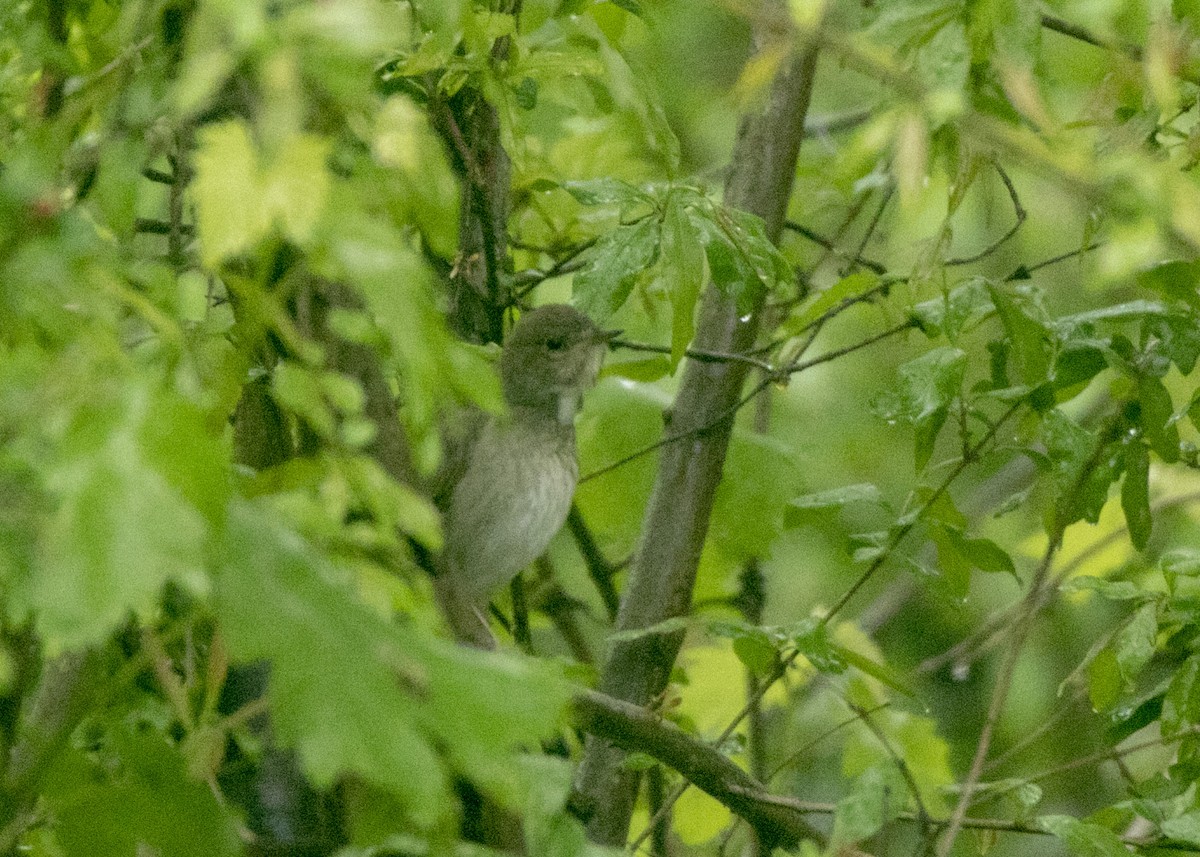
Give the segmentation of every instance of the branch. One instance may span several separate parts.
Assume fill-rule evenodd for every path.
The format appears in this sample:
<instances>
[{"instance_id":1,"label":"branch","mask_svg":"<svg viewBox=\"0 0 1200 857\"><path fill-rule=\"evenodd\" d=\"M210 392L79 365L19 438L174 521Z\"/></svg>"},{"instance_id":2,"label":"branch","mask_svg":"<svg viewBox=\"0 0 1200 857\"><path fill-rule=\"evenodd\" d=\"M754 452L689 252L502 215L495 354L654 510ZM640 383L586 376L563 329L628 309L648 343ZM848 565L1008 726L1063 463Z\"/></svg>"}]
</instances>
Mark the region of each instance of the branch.
<instances>
[{"instance_id":1,"label":"branch","mask_svg":"<svg viewBox=\"0 0 1200 857\"><path fill-rule=\"evenodd\" d=\"M1042 587L1049 574L1052 561L1062 543L1066 528L1071 522L1060 505L1055 510L1049 541L1022 604L1023 610L1016 620L1011 644L1000 670L990 704L967 776L961 786L960 795L936 852L937 857L948 857L962 827L976 787L979 783L995 729L1003 712L1011 688L1020 654L1031 630L1040 605ZM1076 474L1071 487L1064 496L1074 498L1098 464L1112 440L1120 421L1119 411L1118 416L1110 419L1107 426L1099 432L1095 449Z\"/></svg>"},{"instance_id":2,"label":"branch","mask_svg":"<svg viewBox=\"0 0 1200 857\"><path fill-rule=\"evenodd\" d=\"M613 584L612 579L617 570L616 566L608 561L598 546L577 505L573 503L568 514L567 524L589 574L603 601L610 621L615 620L619 609L619 597Z\"/></svg>"},{"instance_id":3,"label":"branch","mask_svg":"<svg viewBox=\"0 0 1200 857\"><path fill-rule=\"evenodd\" d=\"M794 849L805 838L823 839L804 819L800 811L771 799L764 786L719 751L687 734L677 726L644 708L592 691L584 691L574 698L574 718L577 726L592 735L605 738L612 744L630 752L645 753L682 774L688 780L727 807L751 826L767 848L777 846Z\"/></svg>"},{"instance_id":4,"label":"branch","mask_svg":"<svg viewBox=\"0 0 1200 857\"><path fill-rule=\"evenodd\" d=\"M729 353L702 349L689 348L684 351L687 358L706 362L742 362L759 369L767 374L774 375L778 370L770 363L747 354ZM669 354L673 353L671 347L645 343L635 342L621 339L611 342L611 347L643 352Z\"/></svg>"},{"instance_id":5,"label":"branch","mask_svg":"<svg viewBox=\"0 0 1200 857\"><path fill-rule=\"evenodd\" d=\"M697 568L732 429L732 422L750 366L740 362L709 363L688 361L673 408L673 435L694 435L693 443L666 445L643 524L643 537L626 585L617 624L618 631L643 629L688 612ZM742 119L725 189L725 203L763 217L768 239L779 238L791 189L816 65L817 47L811 42L782 64L764 106ZM624 750L611 742L593 738L588 741L577 781L586 805L596 810L587 827L593 842L618 846L625 842L638 784L638 774L623 766ZM667 684L683 635L646 635L614 644L601 672L600 690L627 702L644 703L658 695ZM746 353L752 348L759 330L762 295L748 313L710 283L702 297L696 348L725 353Z\"/></svg>"},{"instance_id":6,"label":"branch","mask_svg":"<svg viewBox=\"0 0 1200 857\"><path fill-rule=\"evenodd\" d=\"M1129 59L1140 62L1143 55L1142 49L1138 45L1128 44L1119 45L1111 43L1094 34L1085 28L1049 14L1042 14L1041 19L1041 26L1050 30L1100 48L1120 53L1124 53Z\"/></svg>"},{"instance_id":7,"label":"branch","mask_svg":"<svg viewBox=\"0 0 1200 857\"><path fill-rule=\"evenodd\" d=\"M69 651L48 662L36 691L27 699L0 781L0 852L8 853L15 848L18 839L34 816L42 779L66 744L73 731L100 696L109 672L105 656L96 650Z\"/></svg>"}]
</instances>

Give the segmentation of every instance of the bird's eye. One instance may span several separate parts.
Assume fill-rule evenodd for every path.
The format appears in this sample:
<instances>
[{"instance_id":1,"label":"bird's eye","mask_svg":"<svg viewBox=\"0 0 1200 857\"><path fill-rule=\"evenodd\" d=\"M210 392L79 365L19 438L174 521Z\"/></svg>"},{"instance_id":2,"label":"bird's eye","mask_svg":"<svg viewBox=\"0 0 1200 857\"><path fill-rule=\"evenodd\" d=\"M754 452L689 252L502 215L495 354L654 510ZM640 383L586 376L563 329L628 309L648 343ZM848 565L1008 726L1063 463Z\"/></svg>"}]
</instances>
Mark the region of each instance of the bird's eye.
<instances>
[{"instance_id":1,"label":"bird's eye","mask_svg":"<svg viewBox=\"0 0 1200 857\"><path fill-rule=\"evenodd\" d=\"M546 346L549 351L561 351L565 346L565 340L560 337L554 337L546 340Z\"/></svg>"}]
</instances>

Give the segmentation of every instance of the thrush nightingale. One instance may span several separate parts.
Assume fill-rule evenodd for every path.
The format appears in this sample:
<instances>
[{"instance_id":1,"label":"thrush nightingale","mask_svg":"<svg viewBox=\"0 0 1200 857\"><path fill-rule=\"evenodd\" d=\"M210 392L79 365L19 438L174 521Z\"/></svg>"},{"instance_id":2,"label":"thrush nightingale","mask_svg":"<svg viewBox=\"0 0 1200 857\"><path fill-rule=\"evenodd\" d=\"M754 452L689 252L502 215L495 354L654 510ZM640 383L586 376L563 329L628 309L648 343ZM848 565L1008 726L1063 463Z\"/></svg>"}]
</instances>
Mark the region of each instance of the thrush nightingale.
<instances>
[{"instance_id":1,"label":"thrush nightingale","mask_svg":"<svg viewBox=\"0 0 1200 857\"><path fill-rule=\"evenodd\" d=\"M524 313L507 338L500 359L500 373L507 414L492 416L473 411L447 433L444 463L434 484L435 499L443 514L445 541L436 587L445 614L459 639L489 649L495 644L482 613L491 595L539 556L566 519L578 479L574 423L584 392L594 385L608 344L619 331L602 331L586 316L569 306L552 304Z\"/></svg>"}]
</instances>

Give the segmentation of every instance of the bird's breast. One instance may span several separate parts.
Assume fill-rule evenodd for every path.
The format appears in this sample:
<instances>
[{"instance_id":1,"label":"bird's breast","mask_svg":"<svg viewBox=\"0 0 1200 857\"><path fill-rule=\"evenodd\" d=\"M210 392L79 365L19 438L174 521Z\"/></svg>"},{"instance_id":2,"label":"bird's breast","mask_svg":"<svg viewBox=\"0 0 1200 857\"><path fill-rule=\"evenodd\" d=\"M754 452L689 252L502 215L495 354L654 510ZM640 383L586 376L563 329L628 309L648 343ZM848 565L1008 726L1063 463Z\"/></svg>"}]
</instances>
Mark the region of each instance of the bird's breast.
<instances>
[{"instance_id":1,"label":"bird's breast","mask_svg":"<svg viewBox=\"0 0 1200 857\"><path fill-rule=\"evenodd\" d=\"M451 573L458 575L473 599L482 601L540 555L563 524L568 513L578 478L573 428L551 421L530 425L516 421L509 423L490 422L482 431L470 454L468 467L454 488L446 522L446 549Z\"/></svg>"}]
</instances>

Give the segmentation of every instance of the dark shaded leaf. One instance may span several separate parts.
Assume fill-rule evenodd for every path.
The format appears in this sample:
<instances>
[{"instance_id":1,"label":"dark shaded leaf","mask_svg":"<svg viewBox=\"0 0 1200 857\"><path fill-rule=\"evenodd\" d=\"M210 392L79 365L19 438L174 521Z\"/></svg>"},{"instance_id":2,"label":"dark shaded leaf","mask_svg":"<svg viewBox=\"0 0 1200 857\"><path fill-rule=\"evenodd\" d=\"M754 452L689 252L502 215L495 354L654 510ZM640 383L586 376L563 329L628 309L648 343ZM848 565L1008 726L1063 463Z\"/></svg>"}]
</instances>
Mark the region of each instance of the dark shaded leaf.
<instances>
[{"instance_id":1,"label":"dark shaded leaf","mask_svg":"<svg viewBox=\"0 0 1200 857\"><path fill-rule=\"evenodd\" d=\"M1179 431L1173 423L1173 406L1170 395L1160 379L1143 375L1138 378L1138 396L1141 407L1141 424L1147 440L1158 456L1165 462L1172 463L1179 460Z\"/></svg>"},{"instance_id":2,"label":"dark shaded leaf","mask_svg":"<svg viewBox=\"0 0 1200 857\"><path fill-rule=\"evenodd\" d=\"M1121 503L1129 531L1131 541L1137 550L1144 550L1151 534L1152 518L1149 502L1149 459L1147 447L1137 441L1126 444L1124 457L1125 473L1121 491Z\"/></svg>"},{"instance_id":3,"label":"dark shaded leaf","mask_svg":"<svg viewBox=\"0 0 1200 857\"><path fill-rule=\"evenodd\" d=\"M1012 346L1012 353L1020 376L1024 383L1035 386L1046 380L1050 366L1050 347L1051 335L1046 325L1036 318L1031 307L1017 295L1011 295L992 284L988 289Z\"/></svg>"}]
</instances>

